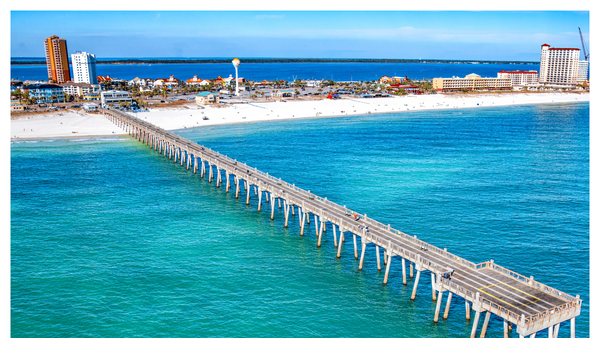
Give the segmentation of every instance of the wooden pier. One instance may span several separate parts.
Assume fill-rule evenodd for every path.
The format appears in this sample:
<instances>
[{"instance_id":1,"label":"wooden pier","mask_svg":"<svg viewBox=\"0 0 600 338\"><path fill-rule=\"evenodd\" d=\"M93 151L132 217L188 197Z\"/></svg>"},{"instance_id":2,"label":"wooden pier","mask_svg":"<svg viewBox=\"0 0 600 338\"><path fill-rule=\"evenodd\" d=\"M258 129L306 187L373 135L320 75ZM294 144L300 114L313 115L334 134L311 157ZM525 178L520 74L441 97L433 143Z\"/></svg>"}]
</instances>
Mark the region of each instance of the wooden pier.
<instances>
[{"instance_id":1,"label":"wooden pier","mask_svg":"<svg viewBox=\"0 0 600 338\"><path fill-rule=\"evenodd\" d=\"M547 330L549 338L556 338L562 323L570 320L570 336L575 338L575 318L580 314L582 301L578 296L572 296L536 281L533 276L526 277L495 264L493 260L476 264L423 241L372 219L364 215L330 201L228 157L128 114L114 110L103 110L106 117L128 132L131 136L194 173L207 178L209 182L216 181L217 188L224 183L226 193L231 191L238 199L243 186L246 204L250 203L250 197L258 198L258 212L265 198L272 220L275 215L276 204L283 209L286 227L297 222L302 237L306 225L313 218L317 247L321 246L322 232L331 230L339 259L347 236L352 236L355 259L360 259L358 270L362 269L367 247L375 249L378 269L381 270L380 249L384 250L383 264L385 268L383 283L387 284L391 264L401 261L403 284L407 285L407 264L409 269L409 278L414 279L412 289L411 300L414 300L423 272L428 272L431 278L432 298L436 305L433 321L438 322L444 297L446 301L443 319L448 319L450 305L454 294L465 299L465 318L470 321L473 310L474 314L470 338L476 337L480 316L485 315L479 337L484 338L491 314L502 318L504 323L504 337L508 337L508 332L515 326L519 337L534 336L540 331ZM360 236L360 249L356 244Z\"/></svg>"}]
</instances>

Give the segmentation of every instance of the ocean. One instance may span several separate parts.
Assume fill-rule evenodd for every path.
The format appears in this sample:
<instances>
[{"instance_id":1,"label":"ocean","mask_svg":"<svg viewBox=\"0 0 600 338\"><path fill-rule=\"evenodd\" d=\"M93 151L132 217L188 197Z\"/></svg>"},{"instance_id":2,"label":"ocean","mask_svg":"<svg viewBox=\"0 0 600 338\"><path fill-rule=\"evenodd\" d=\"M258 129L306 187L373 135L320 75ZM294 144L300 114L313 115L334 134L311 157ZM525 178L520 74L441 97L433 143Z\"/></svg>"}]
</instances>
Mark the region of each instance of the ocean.
<instances>
[{"instance_id":1,"label":"ocean","mask_svg":"<svg viewBox=\"0 0 600 338\"><path fill-rule=\"evenodd\" d=\"M464 301L455 296L448 319L433 324L434 309L428 276L422 277L415 302L410 300L413 280L403 287L398 257L393 260L388 285L382 285L384 271L377 272L374 249L368 246L363 271L359 271L350 240L344 247L341 258L337 260L331 231L326 231L321 248L317 248L313 222L300 238L297 215L285 229L283 214L278 208L273 222L268 211L258 212L254 197L249 206L235 197L126 136L11 142L11 328L13 337L78 336L177 337L307 337L469 337L472 322L465 322ZM225 125L175 131L180 135L359 212L477 263L493 259L496 263L584 300L581 315L577 319L577 337L589 337L589 102L431 111ZM492 314L487 336L502 336L502 321ZM569 324L563 324L558 337L569 337Z\"/></svg>"},{"instance_id":2,"label":"ocean","mask_svg":"<svg viewBox=\"0 0 600 338\"><path fill-rule=\"evenodd\" d=\"M495 64L456 64L434 63L287 63L254 63L244 64L243 59L239 69L239 76L254 81L281 79L291 82L297 79L307 79L343 81L363 81L376 80L385 75L407 77L414 80L429 79L436 77L463 77L474 72L483 77L497 77L497 73L502 70L508 71L515 70L534 70L539 71L539 65ZM171 75L183 81L191 78L195 75L202 79L213 79L219 76L224 78L235 74L235 70L231 63L222 64L189 64L115 65L97 65L97 74L117 79L131 80L136 77L143 78L167 78ZM11 78L22 80L47 80L47 71L45 65L33 65L29 66L11 65Z\"/></svg>"}]
</instances>

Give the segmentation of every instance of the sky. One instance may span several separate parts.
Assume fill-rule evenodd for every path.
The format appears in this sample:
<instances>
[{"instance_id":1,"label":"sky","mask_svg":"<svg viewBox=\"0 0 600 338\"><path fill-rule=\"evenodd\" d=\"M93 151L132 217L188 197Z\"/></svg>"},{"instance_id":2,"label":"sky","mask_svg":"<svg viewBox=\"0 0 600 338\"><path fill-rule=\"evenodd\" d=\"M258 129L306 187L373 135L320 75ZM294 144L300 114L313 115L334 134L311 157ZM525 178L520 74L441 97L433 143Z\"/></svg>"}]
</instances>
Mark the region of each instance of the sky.
<instances>
[{"instance_id":1,"label":"sky","mask_svg":"<svg viewBox=\"0 0 600 338\"><path fill-rule=\"evenodd\" d=\"M587 48L589 48L589 12L541 11L224 11L10 11L10 57L44 57L43 40L54 34L66 40L69 52L84 51L95 54L97 58L130 57L203 57L348 58L441 59L519 61L539 61L541 44L547 43L554 47L582 47L577 27L581 28Z\"/></svg>"}]
</instances>

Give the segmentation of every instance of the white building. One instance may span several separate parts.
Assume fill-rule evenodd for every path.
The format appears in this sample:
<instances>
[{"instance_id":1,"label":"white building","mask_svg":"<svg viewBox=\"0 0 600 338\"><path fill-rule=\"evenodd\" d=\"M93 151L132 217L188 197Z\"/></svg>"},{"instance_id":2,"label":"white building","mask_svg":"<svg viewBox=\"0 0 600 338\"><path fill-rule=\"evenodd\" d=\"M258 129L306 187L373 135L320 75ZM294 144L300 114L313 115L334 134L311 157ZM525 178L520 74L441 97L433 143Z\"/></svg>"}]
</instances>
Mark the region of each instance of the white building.
<instances>
[{"instance_id":1,"label":"white building","mask_svg":"<svg viewBox=\"0 0 600 338\"><path fill-rule=\"evenodd\" d=\"M540 67L539 80L539 84L562 87L573 87L577 84L577 80L579 68L580 49L576 48L552 48L547 44L542 45Z\"/></svg>"},{"instance_id":2,"label":"white building","mask_svg":"<svg viewBox=\"0 0 600 338\"><path fill-rule=\"evenodd\" d=\"M77 52L71 55L71 60L73 68L73 79L75 83L81 83L98 84L96 68L96 60L95 55L85 52Z\"/></svg>"},{"instance_id":3,"label":"white building","mask_svg":"<svg viewBox=\"0 0 600 338\"><path fill-rule=\"evenodd\" d=\"M129 97L129 93L125 91L120 91L112 90L110 91L105 91L101 92L101 101L102 107L106 107L112 104L114 106L119 106L121 102L123 102L131 104L133 100Z\"/></svg>"},{"instance_id":4,"label":"white building","mask_svg":"<svg viewBox=\"0 0 600 338\"><path fill-rule=\"evenodd\" d=\"M589 76L589 61L580 60L579 63L577 82L584 82L588 80Z\"/></svg>"},{"instance_id":5,"label":"white building","mask_svg":"<svg viewBox=\"0 0 600 338\"><path fill-rule=\"evenodd\" d=\"M454 77L450 78L434 78L432 84L434 89L441 91L450 91L473 90L505 90L511 88L511 80L506 78L483 78L479 75L473 73L461 78Z\"/></svg>"},{"instance_id":6,"label":"white building","mask_svg":"<svg viewBox=\"0 0 600 338\"><path fill-rule=\"evenodd\" d=\"M100 84L77 83L71 82L67 82L59 85L63 88L64 93L69 95L82 97L89 94L100 91Z\"/></svg>"},{"instance_id":7,"label":"white building","mask_svg":"<svg viewBox=\"0 0 600 338\"><path fill-rule=\"evenodd\" d=\"M513 87L521 87L534 86L538 85L538 71L501 71L496 74L498 78L510 79Z\"/></svg>"}]
</instances>

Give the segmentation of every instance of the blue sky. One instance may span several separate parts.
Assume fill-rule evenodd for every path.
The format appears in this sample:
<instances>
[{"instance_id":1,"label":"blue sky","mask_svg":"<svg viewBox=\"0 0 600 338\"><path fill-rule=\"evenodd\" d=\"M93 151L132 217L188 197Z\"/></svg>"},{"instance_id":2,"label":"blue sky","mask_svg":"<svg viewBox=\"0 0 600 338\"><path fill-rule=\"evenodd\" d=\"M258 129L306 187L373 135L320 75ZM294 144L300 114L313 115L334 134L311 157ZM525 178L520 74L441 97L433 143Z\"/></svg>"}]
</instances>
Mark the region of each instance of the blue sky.
<instances>
[{"instance_id":1,"label":"blue sky","mask_svg":"<svg viewBox=\"0 0 600 338\"><path fill-rule=\"evenodd\" d=\"M586 44L589 49L589 12L541 11L516 12L512 11L323 11L144 11L105 12L99 11L11 11L11 57L43 57L43 39L55 34L67 40L69 52L81 50L96 54L98 58L113 57L287 57L468 59L539 61L540 45L546 43L558 47L572 47L581 48L578 27L582 30Z\"/></svg>"}]
</instances>

